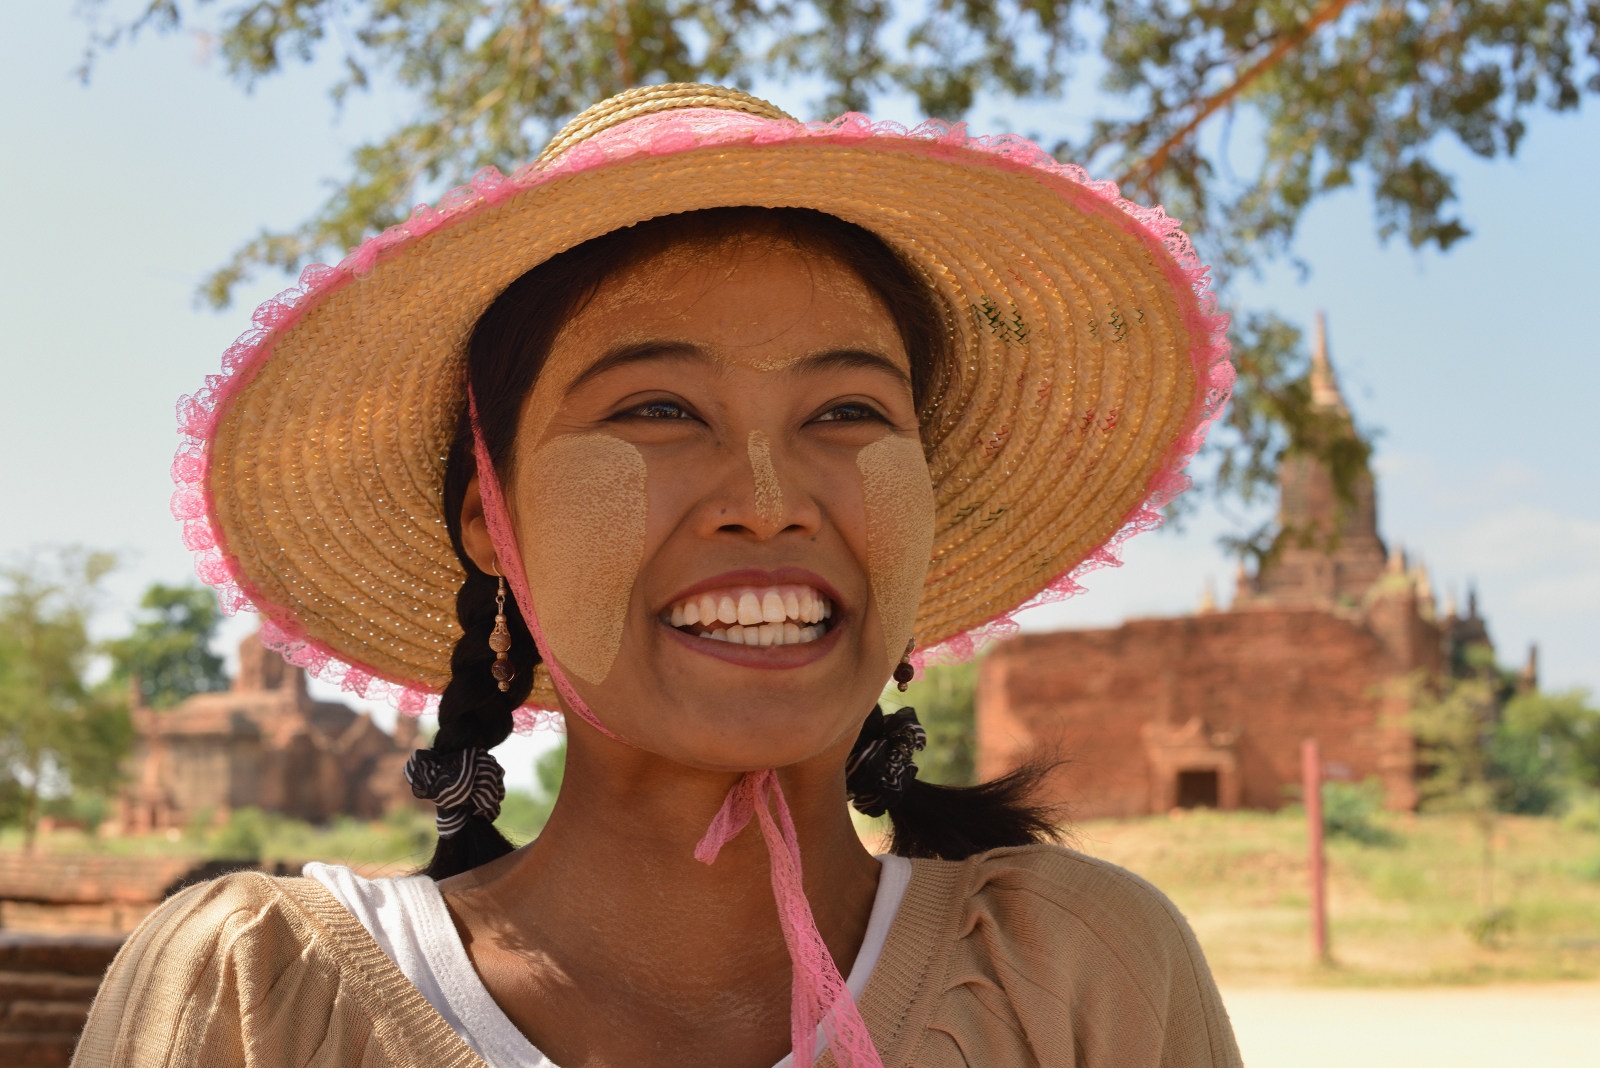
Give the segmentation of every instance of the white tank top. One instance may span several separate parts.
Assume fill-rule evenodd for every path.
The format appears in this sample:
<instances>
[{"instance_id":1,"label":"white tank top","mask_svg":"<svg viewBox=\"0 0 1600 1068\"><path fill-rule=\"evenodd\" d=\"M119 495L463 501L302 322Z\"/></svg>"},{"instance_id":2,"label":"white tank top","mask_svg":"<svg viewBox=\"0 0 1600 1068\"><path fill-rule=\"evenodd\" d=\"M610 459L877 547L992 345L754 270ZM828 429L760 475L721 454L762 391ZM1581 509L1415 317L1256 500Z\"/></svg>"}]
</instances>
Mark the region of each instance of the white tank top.
<instances>
[{"instance_id":1,"label":"white tank top","mask_svg":"<svg viewBox=\"0 0 1600 1068\"><path fill-rule=\"evenodd\" d=\"M360 923L445 1021L493 1068L558 1068L515 1027L495 1002L474 969L435 882L427 876L365 879L343 866L307 863L302 874L323 884ZM882 869L866 933L846 982L852 997L859 998L880 955L910 880L911 864L905 857L880 855ZM820 1054L827 1039L819 1028L816 1051ZM780 1061L774 1068L792 1068L792 1054Z\"/></svg>"}]
</instances>

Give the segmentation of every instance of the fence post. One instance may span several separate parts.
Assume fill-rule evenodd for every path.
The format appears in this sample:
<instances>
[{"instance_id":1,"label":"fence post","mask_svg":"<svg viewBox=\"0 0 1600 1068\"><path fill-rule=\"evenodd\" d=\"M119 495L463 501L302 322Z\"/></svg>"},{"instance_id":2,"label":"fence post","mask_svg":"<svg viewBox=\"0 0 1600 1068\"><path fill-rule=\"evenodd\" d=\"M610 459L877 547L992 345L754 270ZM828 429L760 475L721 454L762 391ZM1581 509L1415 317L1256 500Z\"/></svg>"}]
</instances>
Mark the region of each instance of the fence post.
<instances>
[{"instance_id":1,"label":"fence post","mask_svg":"<svg viewBox=\"0 0 1600 1068\"><path fill-rule=\"evenodd\" d=\"M1326 868L1324 846L1324 827L1322 807L1322 765L1318 742L1308 738L1302 742L1302 783L1309 836L1309 860L1308 867L1314 955L1317 963L1326 964L1330 959L1328 941L1326 906Z\"/></svg>"}]
</instances>

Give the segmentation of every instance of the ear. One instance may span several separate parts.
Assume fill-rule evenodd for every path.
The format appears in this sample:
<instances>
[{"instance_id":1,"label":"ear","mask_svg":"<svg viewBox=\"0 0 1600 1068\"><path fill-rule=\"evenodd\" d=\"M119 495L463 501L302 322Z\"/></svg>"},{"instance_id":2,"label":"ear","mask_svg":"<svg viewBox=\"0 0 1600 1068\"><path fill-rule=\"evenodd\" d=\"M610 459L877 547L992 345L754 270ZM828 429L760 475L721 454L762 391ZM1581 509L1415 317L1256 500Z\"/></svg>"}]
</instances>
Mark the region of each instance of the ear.
<instances>
[{"instance_id":1,"label":"ear","mask_svg":"<svg viewBox=\"0 0 1600 1068\"><path fill-rule=\"evenodd\" d=\"M465 492L461 510L461 537L464 550L476 566L486 574L504 574L503 570L498 570L496 553L488 528L478 478L474 475Z\"/></svg>"}]
</instances>

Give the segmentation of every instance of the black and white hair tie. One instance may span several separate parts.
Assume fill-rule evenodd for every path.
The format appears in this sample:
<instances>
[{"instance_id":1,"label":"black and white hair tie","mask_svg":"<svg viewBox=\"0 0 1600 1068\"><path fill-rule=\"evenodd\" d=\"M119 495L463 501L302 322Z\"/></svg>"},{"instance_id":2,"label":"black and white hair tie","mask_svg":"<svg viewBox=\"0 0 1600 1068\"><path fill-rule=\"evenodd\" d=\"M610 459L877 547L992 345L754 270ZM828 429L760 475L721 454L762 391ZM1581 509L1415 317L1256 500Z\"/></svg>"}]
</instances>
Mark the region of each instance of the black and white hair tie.
<instances>
[{"instance_id":1,"label":"black and white hair tie","mask_svg":"<svg viewBox=\"0 0 1600 1068\"><path fill-rule=\"evenodd\" d=\"M416 797L432 801L437 806L436 823L439 835L448 838L459 832L470 815L478 815L491 822L498 817L505 794L504 771L492 754L481 746L442 753L431 749L417 749L404 766L404 776Z\"/></svg>"},{"instance_id":2,"label":"black and white hair tie","mask_svg":"<svg viewBox=\"0 0 1600 1068\"><path fill-rule=\"evenodd\" d=\"M914 755L926 747L926 732L919 722L914 709L908 707L886 716L876 705L862 728L846 766L846 785L848 798L857 810L868 816L880 816L898 804L910 788L917 774Z\"/></svg>"}]
</instances>

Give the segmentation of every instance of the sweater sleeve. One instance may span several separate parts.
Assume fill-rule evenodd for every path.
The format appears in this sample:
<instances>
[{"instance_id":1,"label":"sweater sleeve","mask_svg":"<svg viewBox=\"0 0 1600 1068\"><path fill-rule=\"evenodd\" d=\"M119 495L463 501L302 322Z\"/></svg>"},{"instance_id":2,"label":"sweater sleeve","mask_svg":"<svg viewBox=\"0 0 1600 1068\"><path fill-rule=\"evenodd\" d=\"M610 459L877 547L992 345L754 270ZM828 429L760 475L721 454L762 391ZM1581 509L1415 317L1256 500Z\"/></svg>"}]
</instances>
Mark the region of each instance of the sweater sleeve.
<instances>
[{"instance_id":1,"label":"sweater sleeve","mask_svg":"<svg viewBox=\"0 0 1600 1068\"><path fill-rule=\"evenodd\" d=\"M142 923L115 958L98 992L72 1063L77 1068L143 1068L200 1065L215 1067L370 1063L371 1029L343 998L336 969L329 968L312 949L313 938L270 877L246 872L192 887L168 900Z\"/></svg>"},{"instance_id":2,"label":"sweater sleeve","mask_svg":"<svg viewBox=\"0 0 1600 1068\"><path fill-rule=\"evenodd\" d=\"M942 999L915 1064L966 1065L1026 1064L1083 1068L1238 1068L1241 1062L1221 998L1191 929L1170 901L1147 882L1124 870L1063 848L1039 846L995 851L975 860L978 869L959 940L951 955Z\"/></svg>"}]
</instances>

